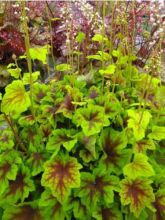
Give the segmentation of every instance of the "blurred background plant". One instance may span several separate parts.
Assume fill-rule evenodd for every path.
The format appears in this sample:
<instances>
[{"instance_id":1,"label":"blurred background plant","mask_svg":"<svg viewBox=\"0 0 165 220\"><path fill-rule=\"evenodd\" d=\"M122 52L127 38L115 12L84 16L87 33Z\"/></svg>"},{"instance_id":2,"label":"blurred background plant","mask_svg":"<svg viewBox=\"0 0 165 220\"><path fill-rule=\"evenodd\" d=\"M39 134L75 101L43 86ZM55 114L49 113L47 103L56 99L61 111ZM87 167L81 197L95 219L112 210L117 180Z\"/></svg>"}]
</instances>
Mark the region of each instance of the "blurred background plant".
<instances>
[{"instance_id":1,"label":"blurred background plant","mask_svg":"<svg viewBox=\"0 0 165 220\"><path fill-rule=\"evenodd\" d=\"M79 68L83 74L83 68L87 68L89 61L86 56L96 53L100 48L98 41L92 41L92 37L96 34L102 34L103 29L111 44L104 48L107 52L111 52L114 49L120 48L124 54L128 54L130 51L135 54L137 58L134 62L139 68L143 68L147 62L152 56L152 52L157 50L157 55L160 57L165 47L164 33L165 23L165 8L164 1L144 1L140 0L134 1L92 1L83 0L79 1L30 1L26 2L26 8L29 30L30 42L31 46L39 46L49 44L52 46L51 53L50 66L54 66L54 63L68 62L73 66L73 60L79 58ZM22 20L21 9L19 1L0 2L0 63L6 65L12 61L12 55L14 54L18 57L25 52L24 37L24 32L22 24ZM83 39L80 40L81 36L78 33L83 33ZM105 7L105 13L103 16L103 7Z\"/></svg>"}]
</instances>

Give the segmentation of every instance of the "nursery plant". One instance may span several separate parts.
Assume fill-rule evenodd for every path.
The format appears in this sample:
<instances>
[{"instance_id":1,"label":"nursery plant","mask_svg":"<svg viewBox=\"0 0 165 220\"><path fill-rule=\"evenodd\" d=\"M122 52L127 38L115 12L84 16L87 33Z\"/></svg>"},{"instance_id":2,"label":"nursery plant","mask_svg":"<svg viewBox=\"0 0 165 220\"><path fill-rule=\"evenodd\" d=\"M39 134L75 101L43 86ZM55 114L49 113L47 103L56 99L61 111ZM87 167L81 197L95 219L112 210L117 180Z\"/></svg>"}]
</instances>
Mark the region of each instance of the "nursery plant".
<instances>
[{"instance_id":1,"label":"nursery plant","mask_svg":"<svg viewBox=\"0 0 165 220\"><path fill-rule=\"evenodd\" d=\"M33 69L33 65L36 60L40 61L49 73L48 58L52 48L49 44L42 47L30 47L27 22L25 18L23 22L25 38L25 54L21 56L13 55L13 62L6 67L11 79L10 83L6 86L4 94L0 94L0 216L2 220L111 220L165 220L165 214L165 91L165 86L161 83L159 63L158 48L153 48L152 57L146 64L142 72L137 68L136 63L137 57L132 49L132 45L124 44L124 39L118 44L117 48L113 48L111 40L102 27L102 33L96 34L91 38L92 42L98 44L98 50L93 54L87 55L88 64L83 75L79 67L79 59L80 51L73 51L72 63L68 62L54 65L55 74L49 77L45 84L42 79L41 72ZM76 37L77 43L81 46L86 36L81 30ZM19 65L19 61L23 59L27 62L27 72ZM25 9L22 14L25 16Z\"/></svg>"}]
</instances>

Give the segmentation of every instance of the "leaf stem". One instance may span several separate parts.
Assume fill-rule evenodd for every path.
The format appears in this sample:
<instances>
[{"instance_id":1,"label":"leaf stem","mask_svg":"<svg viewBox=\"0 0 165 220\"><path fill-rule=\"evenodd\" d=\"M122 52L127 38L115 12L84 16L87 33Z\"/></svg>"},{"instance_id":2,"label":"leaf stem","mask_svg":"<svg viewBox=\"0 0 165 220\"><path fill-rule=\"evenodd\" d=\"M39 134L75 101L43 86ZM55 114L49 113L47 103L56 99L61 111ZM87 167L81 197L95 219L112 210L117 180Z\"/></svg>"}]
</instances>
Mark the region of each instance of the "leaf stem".
<instances>
[{"instance_id":1,"label":"leaf stem","mask_svg":"<svg viewBox=\"0 0 165 220\"><path fill-rule=\"evenodd\" d=\"M27 152L27 150L25 146L23 144L19 136L12 123L11 118L9 118L4 112L4 117L6 121L10 127L13 133L16 140L16 141L20 147L23 151Z\"/></svg>"}]
</instances>

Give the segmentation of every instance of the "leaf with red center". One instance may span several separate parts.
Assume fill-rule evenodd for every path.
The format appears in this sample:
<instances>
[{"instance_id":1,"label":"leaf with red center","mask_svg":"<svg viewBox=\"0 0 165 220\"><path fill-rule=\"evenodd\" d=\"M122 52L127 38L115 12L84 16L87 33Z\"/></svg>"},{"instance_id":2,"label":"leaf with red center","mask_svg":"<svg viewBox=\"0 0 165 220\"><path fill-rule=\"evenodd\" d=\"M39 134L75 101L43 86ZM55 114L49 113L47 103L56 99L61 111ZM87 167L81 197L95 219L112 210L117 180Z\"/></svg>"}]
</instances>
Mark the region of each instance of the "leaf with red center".
<instances>
[{"instance_id":1,"label":"leaf with red center","mask_svg":"<svg viewBox=\"0 0 165 220\"><path fill-rule=\"evenodd\" d=\"M3 97L1 107L1 111L7 113L14 113L19 114L27 110L30 105L31 105L29 96L27 92L26 92L23 84L21 80L16 80L14 81L5 88L6 92L4 96Z\"/></svg>"},{"instance_id":2,"label":"leaf with red center","mask_svg":"<svg viewBox=\"0 0 165 220\"><path fill-rule=\"evenodd\" d=\"M11 130L7 129L3 130L2 130L0 134L0 151L9 149L13 148L14 144L14 139L13 132Z\"/></svg>"},{"instance_id":3,"label":"leaf with red center","mask_svg":"<svg viewBox=\"0 0 165 220\"><path fill-rule=\"evenodd\" d=\"M50 86L48 85L42 84L37 82L33 84L33 92L34 100L38 103L40 103L45 96L46 98L47 93L50 89Z\"/></svg>"},{"instance_id":4,"label":"leaf with red center","mask_svg":"<svg viewBox=\"0 0 165 220\"><path fill-rule=\"evenodd\" d=\"M77 196L79 196L80 197L82 202L88 209L93 210L97 207L99 201L102 201L103 204L107 204L108 205L113 202L114 196L114 190L117 190L118 178L115 176L107 174L103 174L102 172L98 170L94 170L94 174L88 173L81 173L81 185L79 190L77 190Z\"/></svg>"},{"instance_id":5,"label":"leaf with red center","mask_svg":"<svg viewBox=\"0 0 165 220\"><path fill-rule=\"evenodd\" d=\"M156 212L152 215L154 216L153 219L158 220L164 220L165 218L165 191L164 189L160 189L156 192L155 197L155 202L153 202L153 206L156 210Z\"/></svg>"},{"instance_id":6,"label":"leaf with red center","mask_svg":"<svg viewBox=\"0 0 165 220\"><path fill-rule=\"evenodd\" d=\"M49 157L49 156L46 151L45 151L43 146L39 146L38 148L33 146L33 145L30 144L29 150L30 156L27 160L27 162L30 168L31 168L31 172L32 176L36 176L37 175L43 171L44 171L44 163Z\"/></svg>"},{"instance_id":7,"label":"leaf with red center","mask_svg":"<svg viewBox=\"0 0 165 220\"><path fill-rule=\"evenodd\" d=\"M72 102L75 100L70 96L72 95L67 94L64 99L64 100L60 105L57 111L55 112L58 113L63 113L64 116L68 118L72 118L72 114L75 110L75 106Z\"/></svg>"},{"instance_id":8,"label":"leaf with red center","mask_svg":"<svg viewBox=\"0 0 165 220\"><path fill-rule=\"evenodd\" d=\"M0 193L1 195L8 186L9 180L15 180L18 171L18 167L21 162L21 160L17 152L15 151L11 151L7 152L6 154L6 152L0 155L0 183L1 191Z\"/></svg>"},{"instance_id":9,"label":"leaf with red center","mask_svg":"<svg viewBox=\"0 0 165 220\"><path fill-rule=\"evenodd\" d=\"M91 216L86 206L81 203L81 201L80 201L77 199L71 203L73 203L73 210L74 216L76 219L85 220L83 219L87 220L91 220Z\"/></svg>"},{"instance_id":10,"label":"leaf with red center","mask_svg":"<svg viewBox=\"0 0 165 220\"><path fill-rule=\"evenodd\" d=\"M25 115L27 116L23 116L19 118L19 124L24 127L31 126L33 125L35 121L32 115Z\"/></svg>"},{"instance_id":11,"label":"leaf with red center","mask_svg":"<svg viewBox=\"0 0 165 220\"><path fill-rule=\"evenodd\" d=\"M93 217L97 218L95 219L98 220L121 220L123 219L122 216L121 212L116 206L112 205L108 207L103 207L101 206L94 212Z\"/></svg>"},{"instance_id":12,"label":"leaf with red center","mask_svg":"<svg viewBox=\"0 0 165 220\"><path fill-rule=\"evenodd\" d=\"M11 205L6 208L3 215L3 219L6 220L45 220L41 212L35 203L34 201L33 203L25 204L17 206L11 206Z\"/></svg>"},{"instance_id":13,"label":"leaf with red center","mask_svg":"<svg viewBox=\"0 0 165 220\"><path fill-rule=\"evenodd\" d=\"M46 219L50 220L53 219L61 220L65 220L65 218L66 214L62 204L52 195L51 191L47 189L43 192L39 201L39 206L43 211L43 213Z\"/></svg>"},{"instance_id":14,"label":"leaf with red center","mask_svg":"<svg viewBox=\"0 0 165 220\"><path fill-rule=\"evenodd\" d=\"M133 212L136 217L138 217L143 209L146 207L150 208L151 207L151 203L154 202L155 198L153 192L153 190L151 186L152 181L147 179L143 179L137 178L133 180L131 179L125 178L127 179L124 179L120 182L121 188L120 194L121 200L122 205L130 205L130 211Z\"/></svg>"},{"instance_id":15,"label":"leaf with red center","mask_svg":"<svg viewBox=\"0 0 165 220\"><path fill-rule=\"evenodd\" d=\"M15 180L10 180L8 186L4 192L0 196L1 201L5 201L8 203L15 203L19 200L21 200L22 203L29 195L29 193L35 189L33 182L30 178L30 170L26 167L24 167L22 166L20 171L17 173L16 178L13 179Z\"/></svg>"},{"instance_id":16,"label":"leaf with red center","mask_svg":"<svg viewBox=\"0 0 165 220\"><path fill-rule=\"evenodd\" d=\"M85 148L85 150L89 152L90 155L94 158L96 158L96 148L95 150L96 140L97 136L95 135L91 136L87 136L85 135L81 132L79 136L79 141L83 148Z\"/></svg>"},{"instance_id":17,"label":"leaf with red center","mask_svg":"<svg viewBox=\"0 0 165 220\"><path fill-rule=\"evenodd\" d=\"M78 125L76 126L81 126L85 135L88 136L93 135L100 132L103 127L109 125L109 121L104 112L104 108L96 105L92 105L92 104L85 108L80 108L76 110L73 120L74 124Z\"/></svg>"},{"instance_id":18,"label":"leaf with red center","mask_svg":"<svg viewBox=\"0 0 165 220\"><path fill-rule=\"evenodd\" d=\"M103 96L105 97L101 97L101 96L97 98L97 104L104 107L105 113L109 118L114 119L115 116L119 114L122 110L122 107L119 101L113 93L107 93Z\"/></svg>"},{"instance_id":19,"label":"leaf with red center","mask_svg":"<svg viewBox=\"0 0 165 220\"><path fill-rule=\"evenodd\" d=\"M41 182L43 186L49 187L51 190L53 195L56 196L59 201L62 201L69 195L71 188L76 188L80 186L80 176L79 169L81 169L81 165L78 163L76 158L70 157L65 155L61 155L54 158L49 161L46 162L45 166L45 170L43 174Z\"/></svg>"},{"instance_id":20,"label":"leaf with red center","mask_svg":"<svg viewBox=\"0 0 165 220\"><path fill-rule=\"evenodd\" d=\"M130 163L126 165L123 169L124 175L125 175L133 179L137 177L143 177L141 176L148 177L155 175L155 173L151 165L148 161L148 157L146 155L142 154L138 153L140 154L135 154L133 162Z\"/></svg>"},{"instance_id":21,"label":"leaf with red center","mask_svg":"<svg viewBox=\"0 0 165 220\"><path fill-rule=\"evenodd\" d=\"M59 129L55 129L57 130L53 131L53 136L50 137L48 141L47 146L46 146L48 150L52 150L56 152L54 153L57 154L60 149L61 146L64 146L65 147L67 151L71 151L72 149L75 145L77 141L77 139L73 134L76 132L73 130Z\"/></svg>"},{"instance_id":22,"label":"leaf with red center","mask_svg":"<svg viewBox=\"0 0 165 220\"><path fill-rule=\"evenodd\" d=\"M120 132L115 130L111 128L106 128L102 131L100 139L100 145L104 152L104 154L101 159L101 161L105 166L111 170L117 170L121 172L121 168L119 168L125 165L129 159L130 150L128 149L124 149L127 145L127 140L125 132Z\"/></svg>"},{"instance_id":23,"label":"leaf with red center","mask_svg":"<svg viewBox=\"0 0 165 220\"><path fill-rule=\"evenodd\" d=\"M151 150L155 150L155 145L153 141L154 140L147 139L149 140L145 139L147 140L141 140L135 143L134 148L134 152L137 153L145 153L147 149Z\"/></svg>"}]
</instances>

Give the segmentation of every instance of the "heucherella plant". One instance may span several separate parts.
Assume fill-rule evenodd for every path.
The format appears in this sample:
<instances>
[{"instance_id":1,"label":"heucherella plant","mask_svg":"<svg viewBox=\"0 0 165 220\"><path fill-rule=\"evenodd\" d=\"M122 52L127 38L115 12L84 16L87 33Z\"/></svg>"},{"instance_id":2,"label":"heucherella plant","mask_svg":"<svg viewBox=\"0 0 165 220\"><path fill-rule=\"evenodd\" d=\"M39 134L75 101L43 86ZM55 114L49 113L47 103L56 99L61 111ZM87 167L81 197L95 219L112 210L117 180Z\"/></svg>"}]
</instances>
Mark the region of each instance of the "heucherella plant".
<instances>
[{"instance_id":1,"label":"heucherella plant","mask_svg":"<svg viewBox=\"0 0 165 220\"><path fill-rule=\"evenodd\" d=\"M145 69L141 74L133 63L136 58L132 51L126 55L120 46L116 50L108 51L109 42L108 36L97 35L92 39L100 44L106 44L105 51L101 50L87 57L90 63L97 62L98 66L92 66L92 80L86 75L76 75L72 65L66 63L62 63L55 66L59 78L54 77L44 84L41 79L40 70L26 72L20 67L12 64L7 67L12 78L11 83L6 86L4 94L0 94L0 219L5 220L109 220L165 220L165 159L165 103L163 97L165 89L159 77L152 72L152 67ZM26 53L23 59L27 59L28 63L37 59L47 65L48 46L38 48L29 48L30 60Z\"/></svg>"}]
</instances>

